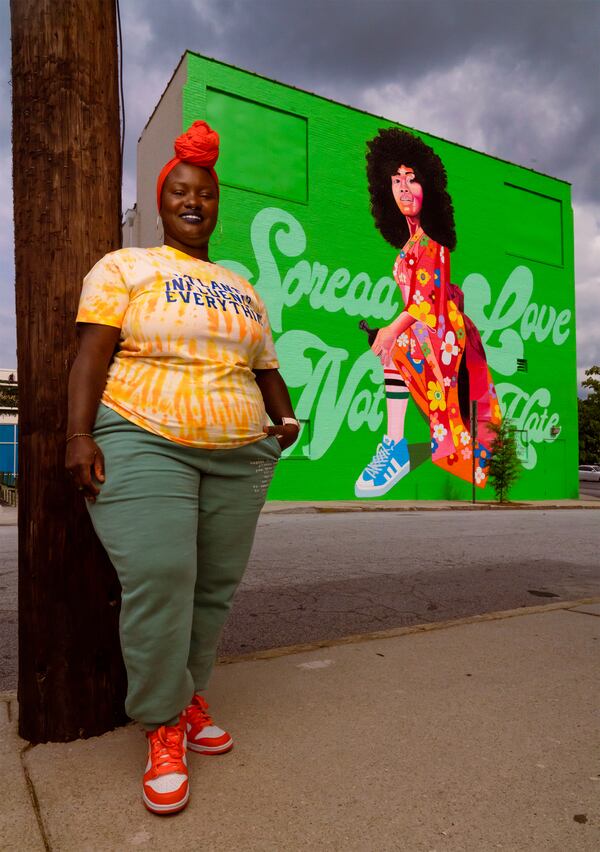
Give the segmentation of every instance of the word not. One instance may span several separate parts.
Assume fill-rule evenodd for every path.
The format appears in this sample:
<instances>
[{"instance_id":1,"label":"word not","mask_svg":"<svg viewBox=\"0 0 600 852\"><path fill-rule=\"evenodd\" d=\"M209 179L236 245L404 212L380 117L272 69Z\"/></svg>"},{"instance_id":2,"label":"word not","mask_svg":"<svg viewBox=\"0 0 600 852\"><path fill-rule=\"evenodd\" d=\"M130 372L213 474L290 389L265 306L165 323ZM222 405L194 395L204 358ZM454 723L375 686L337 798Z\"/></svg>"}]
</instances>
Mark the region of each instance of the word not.
<instances>
[{"instance_id":1,"label":"word not","mask_svg":"<svg viewBox=\"0 0 600 852\"><path fill-rule=\"evenodd\" d=\"M365 423L373 433L380 429L383 418L382 404L385 398L380 363L370 351L365 352L351 365L342 387L342 367L349 357L348 350L328 345L317 336L309 332L301 330L289 330L277 340L277 351L282 365L282 373L287 386L302 389L295 408L296 416L302 421L311 421L313 425L311 444L303 448L303 454L313 459L320 459L334 442L345 420L350 430L356 433ZM362 389L357 394L357 388L366 377L375 385L374 389Z\"/></svg>"}]
</instances>

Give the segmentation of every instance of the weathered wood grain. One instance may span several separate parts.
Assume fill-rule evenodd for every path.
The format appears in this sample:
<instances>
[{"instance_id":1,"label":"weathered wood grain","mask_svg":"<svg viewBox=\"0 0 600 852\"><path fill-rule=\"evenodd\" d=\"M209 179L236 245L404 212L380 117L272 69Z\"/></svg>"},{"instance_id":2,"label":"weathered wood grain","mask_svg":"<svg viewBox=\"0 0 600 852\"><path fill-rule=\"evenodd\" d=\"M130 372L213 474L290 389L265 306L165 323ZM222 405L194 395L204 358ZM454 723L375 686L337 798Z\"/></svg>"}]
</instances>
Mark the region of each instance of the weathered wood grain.
<instances>
[{"instance_id":1,"label":"weathered wood grain","mask_svg":"<svg viewBox=\"0 0 600 852\"><path fill-rule=\"evenodd\" d=\"M20 441L19 518L19 732L31 742L64 741L100 734L125 720L123 705L125 679L118 642L119 583L93 531L81 498L71 487L64 472L67 378L76 351L75 318L82 277L103 254L120 246L121 163L115 4L112 0L11 0L15 249Z\"/></svg>"}]
</instances>

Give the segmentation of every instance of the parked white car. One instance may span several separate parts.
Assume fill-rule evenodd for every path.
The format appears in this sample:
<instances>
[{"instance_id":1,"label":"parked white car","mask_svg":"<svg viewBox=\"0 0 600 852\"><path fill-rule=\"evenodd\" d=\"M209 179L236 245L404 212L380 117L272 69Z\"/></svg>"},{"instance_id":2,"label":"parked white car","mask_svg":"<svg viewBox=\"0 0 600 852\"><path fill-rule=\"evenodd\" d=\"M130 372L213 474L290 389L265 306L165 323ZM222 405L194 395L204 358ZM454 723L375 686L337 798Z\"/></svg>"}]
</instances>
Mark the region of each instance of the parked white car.
<instances>
[{"instance_id":1,"label":"parked white car","mask_svg":"<svg viewBox=\"0 0 600 852\"><path fill-rule=\"evenodd\" d=\"M579 465L579 480L592 481L600 481L600 468L595 465Z\"/></svg>"}]
</instances>

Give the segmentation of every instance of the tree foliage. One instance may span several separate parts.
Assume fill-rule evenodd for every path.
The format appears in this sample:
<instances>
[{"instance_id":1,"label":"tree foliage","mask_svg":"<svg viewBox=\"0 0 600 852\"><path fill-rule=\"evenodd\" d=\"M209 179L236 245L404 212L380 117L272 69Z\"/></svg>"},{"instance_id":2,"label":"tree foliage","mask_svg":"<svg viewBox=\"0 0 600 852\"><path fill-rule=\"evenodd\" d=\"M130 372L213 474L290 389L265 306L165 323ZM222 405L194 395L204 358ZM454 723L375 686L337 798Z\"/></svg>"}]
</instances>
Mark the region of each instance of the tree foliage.
<instances>
[{"instance_id":1,"label":"tree foliage","mask_svg":"<svg viewBox=\"0 0 600 852\"><path fill-rule=\"evenodd\" d=\"M586 377L581 386L589 391L587 398L578 400L579 428L579 464L595 464L600 463L600 366L594 365L585 372Z\"/></svg>"},{"instance_id":2,"label":"tree foliage","mask_svg":"<svg viewBox=\"0 0 600 852\"><path fill-rule=\"evenodd\" d=\"M520 475L521 462L518 457L516 440L513 426L511 422L503 419L499 424L489 424L489 427L494 434L494 438L491 445L491 456L489 466L489 479L499 502L507 502L510 489Z\"/></svg>"},{"instance_id":3,"label":"tree foliage","mask_svg":"<svg viewBox=\"0 0 600 852\"><path fill-rule=\"evenodd\" d=\"M16 408L18 404L18 385L15 383L8 383L0 382L0 408Z\"/></svg>"}]
</instances>

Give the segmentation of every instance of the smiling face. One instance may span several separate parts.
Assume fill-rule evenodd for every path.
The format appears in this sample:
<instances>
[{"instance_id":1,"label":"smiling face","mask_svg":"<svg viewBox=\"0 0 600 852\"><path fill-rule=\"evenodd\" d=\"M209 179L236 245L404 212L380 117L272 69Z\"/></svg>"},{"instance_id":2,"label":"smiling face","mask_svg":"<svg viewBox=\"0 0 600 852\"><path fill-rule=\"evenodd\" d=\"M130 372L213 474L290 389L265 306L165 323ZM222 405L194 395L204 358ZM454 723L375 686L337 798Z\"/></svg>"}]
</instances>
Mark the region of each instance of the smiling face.
<instances>
[{"instance_id":1,"label":"smiling face","mask_svg":"<svg viewBox=\"0 0 600 852\"><path fill-rule=\"evenodd\" d=\"M162 189L160 215L163 223L165 244L198 258L207 260L209 239L217 223L218 211L218 191L214 180L206 169L186 163L178 163L167 176Z\"/></svg>"},{"instance_id":2,"label":"smiling face","mask_svg":"<svg viewBox=\"0 0 600 852\"><path fill-rule=\"evenodd\" d=\"M391 186L393 195L397 205L404 216L413 218L418 217L422 209L423 199L423 189L421 184L417 180L414 171L411 167L404 165L400 165L396 173L392 174L391 179Z\"/></svg>"}]
</instances>

